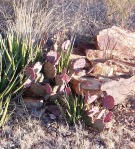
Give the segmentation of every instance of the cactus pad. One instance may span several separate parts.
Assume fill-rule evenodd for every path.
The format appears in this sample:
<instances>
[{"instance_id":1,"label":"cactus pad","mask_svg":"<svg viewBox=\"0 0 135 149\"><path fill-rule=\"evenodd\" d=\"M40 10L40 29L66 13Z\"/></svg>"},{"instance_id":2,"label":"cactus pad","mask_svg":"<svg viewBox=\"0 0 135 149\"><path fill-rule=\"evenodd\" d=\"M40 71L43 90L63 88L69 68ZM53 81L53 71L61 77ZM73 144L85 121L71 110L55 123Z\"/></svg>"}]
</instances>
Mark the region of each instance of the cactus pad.
<instances>
[{"instance_id":1,"label":"cactus pad","mask_svg":"<svg viewBox=\"0 0 135 149\"><path fill-rule=\"evenodd\" d=\"M45 86L38 83L35 83L31 85L30 90L35 96L45 96L46 95Z\"/></svg>"},{"instance_id":2,"label":"cactus pad","mask_svg":"<svg viewBox=\"0 0 135 149\"><path fill-rule=\"evenodd\" d=\"M52 51L49 51L46 55L46 60L51 63L55 65L58 65L60 58L60 53L56 51L50 50Z\"/></svg>"},{"instance_id":3,"label":"cactus pad","mask_svg":"<svg viewBox=\"0 0 135 149\"><path fill-rule=\"evenodd\" d=\"M56 85L62 85L68 83L69 83L70 79L70 77L66 74L66 70L62 70L64 71L59 75L58 74L55 78L55 81Z\"/></svg>"},{"instance_id":4,"label":"cactus pad","mask_svg":"<svg viewBox=\"0 0 135 149\"><path fill-rule=\"evenodd\" d=\"M50 79L54 78L56 75L56 70L57 72L55 65L53 65L53 64L49 62L45 62L44 67L44 74L45 78Z\"/></svg>"},{"instance_id":5,"label":"cactus pad","mask_svg":"<svg viewBox=\"0 0 135 149\"><path fill-rule=\"evenodd\" d=\"M42 63L41 62L37 62L33 67L34 70L36 74L40 73L40 72L42 68Z\"/></svg>"},{"instance_id":6,"label":"cactus pad","mask_svg":"<svg viewBox=\"0 0 135 149\"><path fill-rule=\"evenodd\" d=\"M114 98L112 96L108 95L107 94L104 98L103 102L103 106L107 109L113 109L114 107Z\"/></svg>"},{"instance_id":7,"label":"cactus pad","mask_svg":"<svg viewBox=\"0 0 135 149\"><path fill-rule=\"evenodd\" d=\"M47 83L46 82L45 87L46 94L50 95L52 93L52 89L50 85Z\"/></svg>"},{"instance_id":8,"label":"cactus pad","mask_svg":"<svg viewBox=\"0 0 135 149\"><path fill-rule=\"evenodd\" d=\"M31 80L33 80L31 81L35 80L35 76L36 77L34 69L30 67L28 67L25 72L26 76Z\"/></svg>"},{"instance_id":9,"label":"cactus pad","mask_svg":"<svg viewBox=\"0 0 135 149\"><path fill-rule=\"evenodd\" d=\"M104 119L105 124L106 123L111 121L113 114L112 110L111 112L110 110L109 113L107 113Z\"/></svg>"}]
</instances>

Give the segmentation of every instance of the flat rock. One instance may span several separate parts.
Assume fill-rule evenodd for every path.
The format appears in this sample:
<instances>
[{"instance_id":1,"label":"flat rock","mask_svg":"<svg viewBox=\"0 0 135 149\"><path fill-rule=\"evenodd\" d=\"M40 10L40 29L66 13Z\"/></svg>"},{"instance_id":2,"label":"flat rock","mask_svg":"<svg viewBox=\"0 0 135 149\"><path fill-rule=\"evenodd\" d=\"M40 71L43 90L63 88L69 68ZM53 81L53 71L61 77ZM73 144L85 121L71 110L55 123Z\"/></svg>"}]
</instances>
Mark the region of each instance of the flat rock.
<instances>
[{"instance_id":1,"label":"flat rock","mask_svg":"<svg viewBox=\"0 0 135 149\"><path fill-rule=\"evenodd\" d=\"M103 84L101 87L102 92L103 91L106 91L108 95L109 95L113 96L115 103L115 105L119 104L123 102L124 102L127 97L127 96L132 95L135 91L135 76L132 77L128 79L124 79L122 78L118 81L114 81L114 80Z\"/></svg>"},{"instance_id":2,"label":"flat rock","mask_svg":"<svg viewBox=\"0 0 135 149\"><path fill-rule=\"evenodd\" d=\"M100 80L96 79L97 78L85 77L74 77L73 79L72 77L71 83L73 90L78 94L84 94L86 92L90 92L91 94L95 94L100 91L101 87L101 83Z\"/></svg>"}]
</instances>

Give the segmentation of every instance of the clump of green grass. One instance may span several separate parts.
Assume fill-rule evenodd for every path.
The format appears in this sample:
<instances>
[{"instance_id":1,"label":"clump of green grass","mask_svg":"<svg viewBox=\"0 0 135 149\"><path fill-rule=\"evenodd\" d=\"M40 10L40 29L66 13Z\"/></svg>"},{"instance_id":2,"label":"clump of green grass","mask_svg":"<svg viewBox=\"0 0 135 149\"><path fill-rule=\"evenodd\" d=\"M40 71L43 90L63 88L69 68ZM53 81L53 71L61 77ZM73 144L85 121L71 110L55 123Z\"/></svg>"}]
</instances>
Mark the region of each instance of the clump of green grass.
<instances>
[{"instance_id":1,"label":"clump of green grass","mask_svg":"<svg viewBox=\"0 0 135 149\"><path fill-rule=\"evenodd\" d=\"M70 56L72 52L75 40L75 38L74 36L71 40L71 42L66 50L67 51L61 50L60 56L61 54L60 63L59 61L57 72L60 73L65 69L67 69L69 67L70 57Z\"/></svg>"},{"instance_id":2,"label":"clump of green grass","mask_svg":"<svg viewBox=\"0 0 135 149\"><path fill-rule=\"evenodd\" d=\"M73 124L77 123L81 120L83 119L84 107L84 99L83 97L78 95L74 95L71 93L70 95L66 95L65 94L64 99L66 110L67 121L71 124Z\"/></svg>"},{"instance_id":3,"label":"clump of green grass","mask_svg":"<svg viewBox=\"0 0 135 149\"><path fill-rule=\"evenodd\" d=\"M12 33L8 35L7 36L7 37L3 39L1 35L0 38L0 49L1 57L0 55L1 60L0 67L0 75L1 73L0 80L0 126L4 125L8 117L8 115L7 113L10 102L12 99L16 94L18 92L22 89L25 82L24 69L30 62L35 62L36 58L37 59L40 52L40 47L36 46L37 47L33 47L30 43L30 39L20 36L15 35Z\"/></svg>"}]
</instances>

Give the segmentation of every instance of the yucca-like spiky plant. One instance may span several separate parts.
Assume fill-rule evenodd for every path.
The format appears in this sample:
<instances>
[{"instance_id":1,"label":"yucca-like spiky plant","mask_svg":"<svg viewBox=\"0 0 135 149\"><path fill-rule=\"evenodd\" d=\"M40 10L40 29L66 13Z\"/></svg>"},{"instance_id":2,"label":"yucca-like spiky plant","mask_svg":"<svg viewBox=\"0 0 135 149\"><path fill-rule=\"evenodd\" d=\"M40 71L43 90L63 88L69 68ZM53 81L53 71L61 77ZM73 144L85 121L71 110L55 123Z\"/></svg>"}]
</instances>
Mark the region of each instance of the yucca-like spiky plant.
<instances>
[{"instance_id":1,"label":"yucca-like spiky plant","mask_svg":"<svg viewBox=\"0 0 135 149\"><path fill-rule=\"evenodd\" d=\"M15 94L22 89L25 82L25 78L23 75L23 70L26 66L28 64L31 62L35 62L40 52L40 48L39 46L33 47L31 43L30 45L30 40L21 36L18 36L13 34L9 34L4 40L0 35L0 54L1 52L0 59L1 57L0 66L0 126L2 126L6 121L8 117L7 113L9 104L10 101Z\"/></svg>"}]
</instances>

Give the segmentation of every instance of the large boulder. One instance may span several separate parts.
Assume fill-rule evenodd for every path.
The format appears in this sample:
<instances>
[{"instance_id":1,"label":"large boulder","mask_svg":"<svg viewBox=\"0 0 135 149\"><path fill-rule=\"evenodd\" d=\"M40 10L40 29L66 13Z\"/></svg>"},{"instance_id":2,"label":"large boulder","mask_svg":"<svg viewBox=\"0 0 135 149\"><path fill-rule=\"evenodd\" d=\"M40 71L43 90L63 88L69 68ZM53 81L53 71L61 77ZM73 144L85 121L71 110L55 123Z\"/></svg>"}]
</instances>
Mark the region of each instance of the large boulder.
<instances>
[{"instance_id":1,"label":"large boulder","mask_svg":"<svg viewBox=\"0 0 135 149\"><path fill-rule=\"evenodd\" d=\"M104 51L104 58L112 58L114 57L119 59L124 58L125 58L129 59L134 58L135 54L135 33L133 33L123 29L120 27L113 26L113 27L106 29L103 30L99 32L99 35L97 35L97 41L99 49Z\"/></svg>"}]
</instances>

